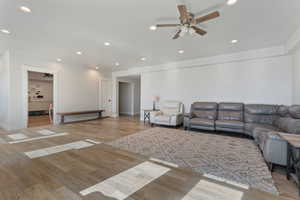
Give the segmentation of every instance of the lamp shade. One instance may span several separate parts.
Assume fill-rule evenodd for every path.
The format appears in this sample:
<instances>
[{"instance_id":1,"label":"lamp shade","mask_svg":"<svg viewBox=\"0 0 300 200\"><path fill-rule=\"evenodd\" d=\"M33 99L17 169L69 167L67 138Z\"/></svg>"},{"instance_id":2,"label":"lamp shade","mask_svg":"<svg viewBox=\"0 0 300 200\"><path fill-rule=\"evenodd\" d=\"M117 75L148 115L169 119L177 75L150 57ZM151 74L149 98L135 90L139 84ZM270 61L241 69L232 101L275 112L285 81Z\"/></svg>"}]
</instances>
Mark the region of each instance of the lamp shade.
<instances>
[{"instance_id":1,"label":"lamp shade","mask_svg":"<svg viewBox=\"0 0 300 200\"><path fill-rule=\"evenodd\" d=\"M153 96L153 101L155 102L159 102L160 98L159 96Z\"/></svg>"}]
</instances>

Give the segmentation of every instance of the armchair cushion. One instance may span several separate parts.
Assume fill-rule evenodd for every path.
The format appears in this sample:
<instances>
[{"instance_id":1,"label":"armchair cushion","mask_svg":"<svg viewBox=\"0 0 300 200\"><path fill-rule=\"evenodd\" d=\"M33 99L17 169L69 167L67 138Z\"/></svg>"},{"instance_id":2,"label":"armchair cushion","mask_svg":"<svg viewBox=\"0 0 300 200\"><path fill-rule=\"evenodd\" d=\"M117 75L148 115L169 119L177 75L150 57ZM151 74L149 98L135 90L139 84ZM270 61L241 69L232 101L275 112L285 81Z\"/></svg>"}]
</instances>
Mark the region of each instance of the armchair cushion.
<instances>
[{"instance_id":1,"label":"armchair cushion","mask_svg":"<svg viewBox=\"0 0 300 200\"><path fill-rule=\"evenodd\" d=\"M170 115L160 115L156 116L156 120L155 118L156 122L165 123L170 123L171 117Z\"/></svg>"},{"instance_id":2,"label":"armchair cushion","mask_svg":"<svg viewBox=\"0 0 300 200\"><path fill-rule=\"evenodd\" d=\"M181 107L182 107L180 102L176 101L166 101L162 104L161 111L162 113L168 115L179 113L181 111L182 113Z\"/></svg>"}]
</instances>

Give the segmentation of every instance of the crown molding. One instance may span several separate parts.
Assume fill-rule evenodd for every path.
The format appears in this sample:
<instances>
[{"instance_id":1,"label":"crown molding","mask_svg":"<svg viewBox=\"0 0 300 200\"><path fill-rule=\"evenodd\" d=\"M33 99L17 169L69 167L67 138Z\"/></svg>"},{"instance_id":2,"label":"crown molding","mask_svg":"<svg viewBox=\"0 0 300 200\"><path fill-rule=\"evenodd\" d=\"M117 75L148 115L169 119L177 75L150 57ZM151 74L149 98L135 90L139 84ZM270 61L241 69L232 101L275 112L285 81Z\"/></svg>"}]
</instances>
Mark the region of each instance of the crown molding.
<instances>
[{"instance_id":1,"label":"crown molding","mask_svg":"<svg viewBox=\"0 0 300 200\"><path fill-rule=\"evenodd\" d=\"M285 46L277 46L275 47L245 51L231 54L225 54L216 56L200 58L198 59L188 60L159 65L140 67L135 67L124 70L112 72L112 77L119 77L131 75L138 75L143 73L159 71L163 71L177 69L190 68L197 67L201 67L218 64L246 61L249 60L261 59L273 57L286 55L287 53Z\"/></svg>"}]
</instances>

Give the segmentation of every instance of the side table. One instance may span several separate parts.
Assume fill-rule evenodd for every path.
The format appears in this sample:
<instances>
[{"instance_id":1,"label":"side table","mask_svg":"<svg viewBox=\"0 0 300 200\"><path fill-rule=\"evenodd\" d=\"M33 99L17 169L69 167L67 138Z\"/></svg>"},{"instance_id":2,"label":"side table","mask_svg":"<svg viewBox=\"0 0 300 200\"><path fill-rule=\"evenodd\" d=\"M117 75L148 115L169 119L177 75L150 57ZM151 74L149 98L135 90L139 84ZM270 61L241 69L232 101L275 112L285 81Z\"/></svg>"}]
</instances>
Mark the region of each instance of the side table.
<instances>
[{"instance_id":1,"label":"side table","mask_svg":"<svg viewBox=\"0 0 300 200\"><path fill-rule=\"evenodd\" d=\"M289 181L291 177L296 182L298 186L299 197L300 195L300 135L290 134L280 133L280 136L287 141L287 178Z\"/></svg>"}]
</instances>

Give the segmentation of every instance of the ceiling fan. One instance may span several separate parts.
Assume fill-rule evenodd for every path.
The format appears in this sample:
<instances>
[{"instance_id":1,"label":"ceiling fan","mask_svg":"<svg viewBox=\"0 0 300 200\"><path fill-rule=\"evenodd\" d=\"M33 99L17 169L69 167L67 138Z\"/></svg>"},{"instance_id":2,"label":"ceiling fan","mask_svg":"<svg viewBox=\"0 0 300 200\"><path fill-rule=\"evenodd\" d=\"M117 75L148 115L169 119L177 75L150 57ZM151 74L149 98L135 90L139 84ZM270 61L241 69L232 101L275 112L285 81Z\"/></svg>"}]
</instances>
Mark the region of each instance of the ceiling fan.
<instances>
[{"instance_id":1,"label":"ceiling fan","mask_svg":"<svg viewBox=\"0 0 300 200\"><path fill-rule=\"evenodd\" d=\"M177 5L180 15L180 24L157 24L156 26L157 28L172 27L178 27L179 29L178 31L173 38L174 39L178 39L178 38L183 36L186 34L194 34L196 33L202 36L208 33L204 30L198 27L197 25L206 21L216 18L220 16L220 13L217 11L211 13L207 15L197 18L195 18L195 15L187 10L187 7L184 5Z\"/></svg>"}]
</instances>

